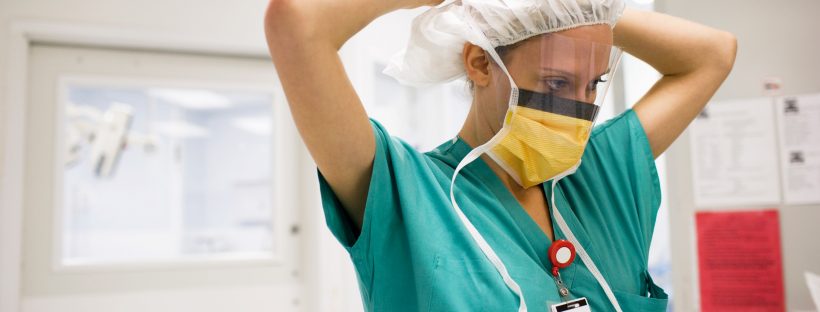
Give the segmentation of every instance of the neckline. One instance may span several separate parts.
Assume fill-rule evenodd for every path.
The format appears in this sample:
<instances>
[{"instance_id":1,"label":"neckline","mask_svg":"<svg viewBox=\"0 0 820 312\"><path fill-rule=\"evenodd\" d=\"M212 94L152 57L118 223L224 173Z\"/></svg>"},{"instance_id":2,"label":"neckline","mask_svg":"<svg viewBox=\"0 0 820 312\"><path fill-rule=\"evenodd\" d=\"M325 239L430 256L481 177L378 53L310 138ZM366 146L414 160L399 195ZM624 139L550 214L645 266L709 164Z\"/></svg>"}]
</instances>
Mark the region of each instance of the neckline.
<instances>
[{"instance_id":1,"label":"neckline","mask_svg":"<svg viewBox=\"0 0 820 312\"><path fill-rule=\"evenodd\" d=\"M501 180L483 159L480 157L462 169L462 174L468 172L478 178L499 200L504 208L510 215L528 242L527 251L532 261L536 261L547 276L551 277L550 270L552 265L547 256L547 250L553 243L527 212ZM589 252L592 248L587 234L574 213L569 207L569 203L562 188L562 184L560 181L555 188L555 201L558 209L580 244ZM453 163L451 167L455 168L458 164L473 148L459 136L456 136L444 151L445 154L451 154ZM576 262L569 268L562 270L562 277L567 286L571 288L574 280L576 269L580 265L585 265L576 257ZM552 179L541 184L547 205L547 209L551 209ZM555 240L567 238L556 222L551 210L549 212Z\"/></svg>"},{"instance_id":2,"label":"neckline","mask_svg":"<svg viewBox=\"0 0 820 312\"><path fill-rule=\"evenodd\" d=\"M468 172L473 175L491 191L511 217L528 242L530 257L534 256L546 273L551 264L547 256L546 251L552 243L549 238L526 211L514 196L483 158L479 158L463 168L462 172ZM447 152L454 158L453 168L473 149L466 141L457 135ZM564 235L551 216L550 220L552 224L555 239L564 239ZM545 187L544 192L546 203L549 210L550 190ZM556 202L560 199L556 196Z\"/></svg>"}]
</instances>

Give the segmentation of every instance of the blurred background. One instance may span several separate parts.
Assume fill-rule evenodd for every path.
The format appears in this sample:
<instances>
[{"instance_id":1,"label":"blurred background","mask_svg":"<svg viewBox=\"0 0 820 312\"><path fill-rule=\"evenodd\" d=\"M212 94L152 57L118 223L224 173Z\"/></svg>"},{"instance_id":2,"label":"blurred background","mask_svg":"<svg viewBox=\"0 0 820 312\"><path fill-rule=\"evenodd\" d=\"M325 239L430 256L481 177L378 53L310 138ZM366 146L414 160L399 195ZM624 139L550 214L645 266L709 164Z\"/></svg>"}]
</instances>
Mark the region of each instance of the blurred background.
<instances>
[{"instance_id":1,"label":"blurred background","mask_svg":"<svg viewBox=\"0 0 820 312\"><path fill-rule=\"evenodd\" d=\"M266 1L0 0L0 200L0 311L362 311L361 301L351 260L325 227L318 192L315 167L296 134L275 70L268 57L261 23ZM657 162L664 196L648 261L652 277L671 295L670 311L817 311L811 293L820 266L820 128L820 41L819 0L768 1L628 0L628 7L671 14L735 33L740 47L735 68L702 116ZM456 135L470 106L470 94L464 80L424 89L405 87L381 73L391 56L406 44L412 19L423 9L399 11L383 16L353 38L340 51L347 70L371 117L420 151L427 151ZM653 68L625 54L603 111L601 122L630 108L660 76Z\"/></svg>"}]
</instances>

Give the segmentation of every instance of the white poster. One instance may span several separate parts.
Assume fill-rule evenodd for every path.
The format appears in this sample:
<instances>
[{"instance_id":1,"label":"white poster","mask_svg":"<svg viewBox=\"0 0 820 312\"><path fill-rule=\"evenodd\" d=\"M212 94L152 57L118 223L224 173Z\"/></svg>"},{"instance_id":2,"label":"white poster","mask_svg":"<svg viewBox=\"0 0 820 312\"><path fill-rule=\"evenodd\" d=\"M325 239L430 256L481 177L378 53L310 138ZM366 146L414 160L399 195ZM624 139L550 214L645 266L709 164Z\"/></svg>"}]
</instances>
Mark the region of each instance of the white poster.
<instances>
[{"instance_id":1,"label":"white poster","mask_svg":"<svg viewBox=\"0 0 820 312\"><path fill-rule=\"evenodd\" d=\"M780 189L778 168L775 118L773 114L773 102L771 98L751 99L727 101L710 103L690 127L690 137L692 149L693 187L696 206L700 208L748 205L777 205L780 201Z\"/></svg>"},{"instance_id":2,"label":"white poster","mask_svg":"<svg viewBox=\"0 0 820 312\"><path fill-rule=\"evenodd\" d=\"M780 164L782 172L784 200L786 204L809 204L820 203L820 94L818 95L788 97L780 98L777 102L777 108L780 150Z\"/></svg>"}]
</instances>

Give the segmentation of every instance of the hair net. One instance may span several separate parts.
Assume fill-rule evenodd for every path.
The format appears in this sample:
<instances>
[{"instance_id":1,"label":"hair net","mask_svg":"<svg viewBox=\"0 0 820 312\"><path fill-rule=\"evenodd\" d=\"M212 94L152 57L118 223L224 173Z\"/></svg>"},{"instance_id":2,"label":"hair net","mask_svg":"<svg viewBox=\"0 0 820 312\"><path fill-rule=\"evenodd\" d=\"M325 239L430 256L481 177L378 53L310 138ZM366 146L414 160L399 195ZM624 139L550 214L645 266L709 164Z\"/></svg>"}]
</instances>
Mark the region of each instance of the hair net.
<instances>
[{"instance_id":1,"label":"hair net","mask_svg":"<svg viewBox=\"0 0 820 312\"><path fill-rule=\"evenodd\" d=\"M464 43L469 42L488 50L518 42L537 35L565 30L581 26L603 24L609 24L612 28L622 13L625 6L623 0L458 0L448 1L430 9L414 19L409 42L407 48L393 57L384 72L404 84L420 86L450 81L463 76L465 72L461 57Z\"/></svg>"}]
</instances>

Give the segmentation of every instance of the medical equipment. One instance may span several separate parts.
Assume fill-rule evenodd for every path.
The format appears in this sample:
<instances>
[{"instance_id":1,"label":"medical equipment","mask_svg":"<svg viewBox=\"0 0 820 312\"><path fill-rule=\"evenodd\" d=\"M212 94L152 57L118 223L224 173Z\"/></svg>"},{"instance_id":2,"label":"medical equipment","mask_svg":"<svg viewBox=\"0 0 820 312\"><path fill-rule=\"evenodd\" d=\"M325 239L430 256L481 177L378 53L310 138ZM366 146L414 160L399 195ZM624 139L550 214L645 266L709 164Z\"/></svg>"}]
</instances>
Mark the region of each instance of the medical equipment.
<instances>
[{"instance_id":1,"label":"medical equipment","mask_svg":"<svg viewBox=\"0 0 820 312\"><path fill-rule=\"evenodd\" d=\"M66 125L65 166L71 166L80 162L84 147L89 146L88 160L92 163L94 174L99 177L111 177L115 170L122 152L128 145L142 147L148 152L153 151L157 146L156 138L131 131L130 129L133 117L133 110L131 106L123 103L115 102L104 112L94 107L70 103L66 104Z\"/></svg>"}]
</instances>

